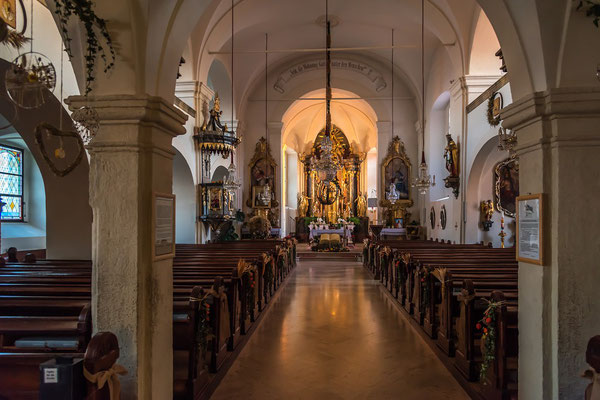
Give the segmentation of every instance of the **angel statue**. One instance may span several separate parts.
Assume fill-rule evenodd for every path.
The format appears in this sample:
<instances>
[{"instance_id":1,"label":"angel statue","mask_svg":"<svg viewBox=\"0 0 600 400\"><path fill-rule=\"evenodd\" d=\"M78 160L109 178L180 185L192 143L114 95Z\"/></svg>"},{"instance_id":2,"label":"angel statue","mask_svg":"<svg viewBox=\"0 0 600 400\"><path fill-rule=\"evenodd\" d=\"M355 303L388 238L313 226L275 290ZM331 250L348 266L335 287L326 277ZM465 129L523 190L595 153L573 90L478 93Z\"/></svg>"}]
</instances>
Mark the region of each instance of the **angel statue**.
<instances>
[{"instance_id":1,"label":"angel statue","mask_svg":"<svg viewBox=\"0 0 600 400\"><path fill-rule=\"evenodd\" d=\"M447 145L444 152L444 157L446 161L446 168L452 177L458 177L458 168L459 164L458 155L458 146L454 141L449 133L446 135L447 141Z\"/></svg>"},{"instance_id":2,"label":"angel statue","mask_svg":"<svg viewBox=\"0 0 600 400\"><path fill-rule=\"evenodd\" d=\"M360 191L359 194L356 200L355 201L357 204L357 216L362 217L366 216L367 208L367 203L366 194L362 194Z\"/></svg>"},{"instance_id":3,"label":"angel statue","mask_svg":"<svg viewBox=\"0 0 600 400\"><path fill-rule=\"evenodd\" d=\"M297 204L298 216L301 217L305 217L307 216L308 208L308 199L304 194L300 193L298 193L297 198Z\"/></svg>"},{"instance_id":4,"label":"angel statue","mask_svg":"<svg viewBox=\"0 0 600 400\"><path fill-rule=\"evenodd\" d=\"M489 230L493 224L492 220L494 212L494 206L492 200L488 200L480 202L480 212L484 229L484 231L489 231Z\"/></svg>"}]
</instances>

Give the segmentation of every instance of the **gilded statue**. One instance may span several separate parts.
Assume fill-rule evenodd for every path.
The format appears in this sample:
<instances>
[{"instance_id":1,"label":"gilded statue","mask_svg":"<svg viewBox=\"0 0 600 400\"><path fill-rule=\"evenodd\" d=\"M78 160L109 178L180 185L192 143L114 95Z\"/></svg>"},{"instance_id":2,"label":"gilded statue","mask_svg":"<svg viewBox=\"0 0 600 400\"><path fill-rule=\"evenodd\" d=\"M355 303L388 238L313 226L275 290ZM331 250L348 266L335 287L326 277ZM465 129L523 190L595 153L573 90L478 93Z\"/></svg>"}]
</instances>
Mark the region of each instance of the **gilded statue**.
<instances>
[{"instance_id":1,"label":"gilded statue","mask_svg":"<svg viewBox=\"0 0 600 400\"><path fill-rule=\"evenodd\" d=\"M363 194L359 192L359 194L356 200L355 200L357 204L357 216L361 217L365 217L366 216L367 208L367 201L366 194Z\"/></svg>"},{"instance_id":2,"label":"gilded statue","mask_svg":"<svg viewBox=\"0 0 600 400\"><path fill-rule=\"evenodd\" d=\"M459 158L458 151L458 147L454 141L449 133L446 135L447 141L447 145L444 152L444 157L446 161L446 168L450 174L450 176L457 177L458 175Z\"/></svg>"},{"instance_id":3,"label":"gilded statue","mask_svg":"<svg viewBox=\"0 0 600 400\"><path fill-rule=\"evenodd\" d=\"M444 157L446 161L446 168L450 174L448 177L444 178L445 186L447 188L452 188L455 198L458 198L459 192L460 183L459 170L459 149L457 145L454 141L449 133L446 135L447 141L447 145L444 152Z\"/></svg>"},{"instance_id":4,"label":"gilded statue","mask_svg":"<svg viewBox=\"0 0 600 400\"><path fill-rule=\"evenodd\" d=\"M308 199L304 194L300 193L298 193L297 198L297 202L298 216L301 217L305 217L307 216L308 208Z\"/></svg>"},{"instance_id":5,"label":"gilded statue","mask_svg":"<svg viewBox=\"0 0 600 400\"><path fill-rule=\"evenodd\" d=\"M494 206L492 200L489 200L480 202L480 212L484 231L489 231L489 230L493 224L492 220L494 212Z\"/></svg>"}]
</instances>

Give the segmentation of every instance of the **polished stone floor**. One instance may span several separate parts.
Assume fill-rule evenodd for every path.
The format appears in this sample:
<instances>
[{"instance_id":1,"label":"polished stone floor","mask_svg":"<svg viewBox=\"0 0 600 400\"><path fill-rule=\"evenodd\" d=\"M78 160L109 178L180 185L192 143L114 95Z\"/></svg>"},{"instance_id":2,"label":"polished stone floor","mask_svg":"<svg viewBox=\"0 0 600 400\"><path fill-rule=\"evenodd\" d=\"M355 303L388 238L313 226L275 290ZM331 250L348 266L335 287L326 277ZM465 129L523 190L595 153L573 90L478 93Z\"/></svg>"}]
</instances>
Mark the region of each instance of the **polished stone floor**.
<instances>
[{"instance_id":1,"label":"polished stone floor","mask_svg":"<svg viewBox=\"0 0 600 400\"><path fill-rule=\"evenodd\" d=\"M300 262L275 302L210 399L469 399L459 385L386 296L369 277L360 263L344 263L333 261Z\"/></svg>"}]
</instances>

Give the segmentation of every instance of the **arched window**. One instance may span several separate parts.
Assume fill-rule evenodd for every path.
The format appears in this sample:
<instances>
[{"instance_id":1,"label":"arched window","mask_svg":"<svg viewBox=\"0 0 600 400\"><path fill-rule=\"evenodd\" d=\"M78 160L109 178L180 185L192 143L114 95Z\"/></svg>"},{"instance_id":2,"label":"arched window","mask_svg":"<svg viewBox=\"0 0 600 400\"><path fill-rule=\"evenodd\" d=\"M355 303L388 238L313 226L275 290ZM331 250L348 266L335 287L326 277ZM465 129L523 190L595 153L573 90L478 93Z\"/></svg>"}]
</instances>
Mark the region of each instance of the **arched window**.
<instances>
[{"instance_id":1,"label":"arched window","mask_svg":"<svg viewBox=\"0 0 600 400\"><path fill-rule=\"evenodd\" d=\"M23 221L23 150L2 145L0 145L0 198L4 204L1 210L1 221Z\"/></svg>"}]
</instances>

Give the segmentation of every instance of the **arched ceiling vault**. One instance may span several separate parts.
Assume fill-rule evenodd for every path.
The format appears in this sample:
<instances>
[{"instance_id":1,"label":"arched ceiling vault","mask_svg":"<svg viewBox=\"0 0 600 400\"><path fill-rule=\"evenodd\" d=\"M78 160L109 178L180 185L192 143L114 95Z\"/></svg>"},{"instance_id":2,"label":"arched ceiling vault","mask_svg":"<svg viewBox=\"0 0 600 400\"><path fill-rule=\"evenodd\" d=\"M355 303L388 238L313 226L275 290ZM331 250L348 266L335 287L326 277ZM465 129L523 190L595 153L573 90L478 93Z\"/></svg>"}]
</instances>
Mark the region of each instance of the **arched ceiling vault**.
<instances>
[{"instance_id":1,"label":"arched ceiling vault","mask_svg":"<svg viewBox=\"0 0 600 400\"><path fill-rule=\"evenodd\" d=\"M391 28L395 29L395 45L407 46L396 50L395 59L397 68L405 72L411 81L420 83L420 44L421 4L420 0L403 1L383 0L356 3L350 8L342 0L330 0L330 13L341 22L332 30L333 47L376 46L389 46L391 38ZM269 49L307 48L322 48L324 44L324 28L315 21L324 14L324 0L305 0L300 4L293 0L239 0L235 5L235 50L264 50L264 33L269 32ZM445 48L454 66L456 76L464 75L466 55L464 49L468 48L469 36L462 35L464 31L470 34L472 19L480 11L474 0L461 0L461 15L466 15L463 21L457 21L445 1L426 0L426 64L430 63L433 55L439 47ZM231 47L231 2L224 1L212 8L214 12L208 23L199 25L190 39L198 81L205 82L210 64L216 55L209 53L214 51L229 52ZM264 73L264 53L236 54L234 69L236 103L240 104L242 96L249 90L249 83ZM269 65L304 57L307 53L269 53ZM389 61L390 49L368 50L363 56ZM228 65L230 56L220 54L220 58ZM464 28L457 24L467 22L470 27Z\"/></svg>"}]
</instances>

